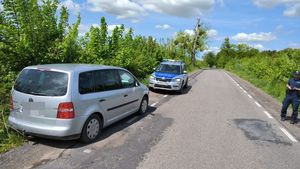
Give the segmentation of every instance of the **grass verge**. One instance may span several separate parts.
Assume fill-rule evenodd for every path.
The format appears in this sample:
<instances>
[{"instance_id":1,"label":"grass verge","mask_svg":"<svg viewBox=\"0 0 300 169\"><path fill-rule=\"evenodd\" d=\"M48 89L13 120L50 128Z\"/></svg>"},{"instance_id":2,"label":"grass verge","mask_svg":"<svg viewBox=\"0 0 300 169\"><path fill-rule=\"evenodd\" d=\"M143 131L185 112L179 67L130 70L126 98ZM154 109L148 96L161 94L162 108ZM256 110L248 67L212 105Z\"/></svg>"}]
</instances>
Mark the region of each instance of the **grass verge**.
<instances>
[{"instance_id":1,"label":"grass verge","mask_svg":"<svg viewBox=\"0 0 300 169\"><path fill-rule=\"evenodd\" d=\"M9 112L8 105L4 104L1 104L0 107L0 153L3 153L9 150L17 147L23 144L25 140L23 136L24 135L22 135L13 129L8 125L8 118Z\"/></svg>"},{"instance_id":2,"label":"grass verge","mask_svg":"<svg viewBox=\"0 0 300 169\"><path fill-rule=\"evenodd\" d=\"M286 84L281 82L282 83L280 83L274 79L270 81L271 80L260 79L254 76L255 75L247 74L246 72L235 70L227 70L235 74L245 80L249 82L255 86L261 89L265 92L270 95L276 99L281 102L284 99L285 95Z\"/></svg>"}]
</instances>

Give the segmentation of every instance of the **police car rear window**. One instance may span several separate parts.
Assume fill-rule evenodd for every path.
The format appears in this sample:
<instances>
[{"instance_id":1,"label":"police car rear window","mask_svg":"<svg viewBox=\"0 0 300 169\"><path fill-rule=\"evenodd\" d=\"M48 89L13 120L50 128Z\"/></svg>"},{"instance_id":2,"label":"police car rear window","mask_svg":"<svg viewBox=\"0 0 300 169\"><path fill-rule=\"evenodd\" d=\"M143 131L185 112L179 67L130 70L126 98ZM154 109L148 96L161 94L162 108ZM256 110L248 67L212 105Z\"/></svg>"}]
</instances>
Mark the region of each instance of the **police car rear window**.
<instances>
[{"instance_id":1,"label":"police car rear window","mask_svg":"<svg viewBox=\"0 0 300 169\"><path fill-rule=\"evenodd\" d=\"M47 96L61 96L65 95L67 91L68 79L68 75L67 73L52 71L47 70L31 69L24 69L20 74L18 78L15 83L14 88L15 90L20 92L34 95Z\"/></svg>"}]
</instances>

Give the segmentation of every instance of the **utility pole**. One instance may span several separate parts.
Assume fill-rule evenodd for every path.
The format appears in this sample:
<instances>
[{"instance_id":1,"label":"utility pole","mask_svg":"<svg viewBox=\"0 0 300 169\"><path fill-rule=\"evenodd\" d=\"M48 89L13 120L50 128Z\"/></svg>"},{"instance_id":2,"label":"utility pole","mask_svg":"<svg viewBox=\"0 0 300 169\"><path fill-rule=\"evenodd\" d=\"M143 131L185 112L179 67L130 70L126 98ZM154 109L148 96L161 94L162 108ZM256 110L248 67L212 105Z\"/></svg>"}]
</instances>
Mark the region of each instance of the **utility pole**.
<instances>
[{"instance_id":1,"label":"utility pole","mask_svg":"<svg viewBox=\"0 0 300 169\"><path fill-rule=\"evenodd\" d=\"M194 30L194 34L193 45L192 51L191 62L195 67L196 57L196 47L199 35L199 27L201 26L200 23L200 18L197 18L197 23Z\"/></svg>"}]
</instances>

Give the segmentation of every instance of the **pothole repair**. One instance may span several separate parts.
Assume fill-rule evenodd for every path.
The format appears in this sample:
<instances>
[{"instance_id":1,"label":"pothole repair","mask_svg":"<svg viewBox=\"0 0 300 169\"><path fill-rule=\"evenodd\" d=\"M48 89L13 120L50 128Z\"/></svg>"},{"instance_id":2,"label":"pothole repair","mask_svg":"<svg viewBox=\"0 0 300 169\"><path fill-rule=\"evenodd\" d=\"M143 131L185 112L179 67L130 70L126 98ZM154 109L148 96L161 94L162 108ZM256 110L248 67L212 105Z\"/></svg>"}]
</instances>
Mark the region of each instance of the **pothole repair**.
<instances>
[{"instance_id":1,"label":"pothole repair","mask_svg":"<svg viewBox=\"0 0 300 169\"><path fill-rule=\"evenodd\" d=\"M265 121L257 119L235 119L234 121L238 128L242 130L244 134L249 140L267 142L277 144L283 144L281 145L291 146L292 144L286 141L285 140L284 138L276 133L272 127L273 126Z\"/></svg>"}]
</instances>

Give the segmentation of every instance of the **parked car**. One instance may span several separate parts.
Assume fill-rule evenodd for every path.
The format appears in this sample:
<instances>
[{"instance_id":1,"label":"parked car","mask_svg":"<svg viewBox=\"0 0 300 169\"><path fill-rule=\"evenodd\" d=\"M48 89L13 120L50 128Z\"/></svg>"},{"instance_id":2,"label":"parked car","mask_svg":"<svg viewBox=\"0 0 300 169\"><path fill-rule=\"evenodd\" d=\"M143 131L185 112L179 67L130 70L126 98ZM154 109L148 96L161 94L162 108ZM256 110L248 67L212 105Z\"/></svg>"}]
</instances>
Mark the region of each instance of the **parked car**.
<instances>
[{"instance_id":1,"label":"parked car","mask_svg":"<svg viewBox=\"0 0 300 169\"><path fill-rule=\"evenodd\" d=\"M102 128L107 126L129 115L137 112L143 114L147 111L148 103L149 91L147 87L139 82L130 72L123 68L97 65L77 64L50 64L46 65L29 66L23 69L16 80L11 92L11 113L9 117L9 124L13 127L29 135L62 139L79 139L84 142L91 142L98 138Z\"/></svg>"},{"instance_id":2,"label":"parked car","mask_svg":"<svg viewBox=\"0 0 300 169\"><path fill-rule=\"evenodd\" d=\"M166 90L177 91L181 93L183 92L183 88L187 87L188 83L188 77L184 62L183 61L169 60L165 60L160 63L160 64L155 70L150 77L149 82L149 88L152 89L157 89Z\"/></svg>"}]
</instances>

